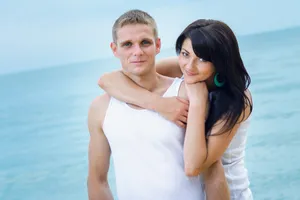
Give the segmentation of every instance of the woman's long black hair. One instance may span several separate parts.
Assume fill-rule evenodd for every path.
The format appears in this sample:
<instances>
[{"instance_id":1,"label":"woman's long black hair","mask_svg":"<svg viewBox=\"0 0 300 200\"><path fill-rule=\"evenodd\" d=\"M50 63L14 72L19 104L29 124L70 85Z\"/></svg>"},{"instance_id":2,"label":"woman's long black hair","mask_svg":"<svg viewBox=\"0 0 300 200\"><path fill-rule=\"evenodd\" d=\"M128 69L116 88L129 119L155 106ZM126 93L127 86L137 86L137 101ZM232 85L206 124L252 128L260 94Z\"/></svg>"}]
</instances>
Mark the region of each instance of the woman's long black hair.
<instances>
[{"instance_id":1,"label":"woman's long black hair","mask_svg":"<svg viewBox=\"0 0 300 200\"><path fill-rule=\"evenodd\" d=\"M232 130L235 124L239 123L239 118L244 112L245 106L250 106L250 112L252 112L252 104L249 98L246 96L245 91L249 86L251 82L251 79L245 68L240 54L237 40L232 30L222 21L201 19L192 23L181 33L176 42L176 51L178 55L181 50L183 42L187 37L191 40L194 52L198 57L210 62L212 62L215 67L215 72L219 74L218 80L226 83L221 87L216 87L216 89L208 91L211 98L210 109L205 125L205 132L206 136L209 136L214 125L220 120L225 120L225 125L218 134L220 134Z\"/></svg>"}]
</instances>

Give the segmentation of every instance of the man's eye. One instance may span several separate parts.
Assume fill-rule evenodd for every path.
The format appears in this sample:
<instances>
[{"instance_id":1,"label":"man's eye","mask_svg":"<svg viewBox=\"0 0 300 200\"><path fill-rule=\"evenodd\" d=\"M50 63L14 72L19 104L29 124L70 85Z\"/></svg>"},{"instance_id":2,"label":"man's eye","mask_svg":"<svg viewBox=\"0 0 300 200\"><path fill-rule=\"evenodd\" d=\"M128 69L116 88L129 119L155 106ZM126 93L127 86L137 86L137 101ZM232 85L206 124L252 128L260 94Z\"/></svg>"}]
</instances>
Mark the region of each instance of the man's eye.
<instances>
[{"instance_id":1,"label":"man's eye","mask_svg":"<svg viewBox=\"0 0 300 200\"><path fill-rule=\"evenodd\" d=\"M145 40L143 42L142 40L142 45L146 45L151 44L149 41Z\"/></svg>"},{"instance_id":2,"label":"man's eye","mask_svg":"<svg viewBox=\"0 0 300 200\"><path fill-rule=\"evenodd\" d=\"M127 47L131 46L131 43L129 42L125 43L124 42L123 46Z\"/></svg>"}]
</instances>

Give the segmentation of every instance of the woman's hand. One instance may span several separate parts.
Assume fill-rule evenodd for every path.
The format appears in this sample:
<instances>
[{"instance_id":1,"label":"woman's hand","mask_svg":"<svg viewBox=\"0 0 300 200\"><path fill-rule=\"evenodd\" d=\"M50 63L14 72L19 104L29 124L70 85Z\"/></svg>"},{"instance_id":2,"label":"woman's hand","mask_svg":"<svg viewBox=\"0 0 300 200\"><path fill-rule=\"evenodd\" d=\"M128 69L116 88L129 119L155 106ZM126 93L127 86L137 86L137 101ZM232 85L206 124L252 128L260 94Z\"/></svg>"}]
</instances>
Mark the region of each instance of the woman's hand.
<instances>
[{"instance_id":1,"label":"woman's hand","mask_svg":"<svg viewBox=\"0 0 300 200\"><path fill-rule=\"evenodd\" d=\"M185 83L186 91L187 91L187 95L191 104L202 104L204 103L206 105L208 98L208 90L206 84L203 82L199 82L197 83L189 84Z\"/></svg>"}]
</instances>

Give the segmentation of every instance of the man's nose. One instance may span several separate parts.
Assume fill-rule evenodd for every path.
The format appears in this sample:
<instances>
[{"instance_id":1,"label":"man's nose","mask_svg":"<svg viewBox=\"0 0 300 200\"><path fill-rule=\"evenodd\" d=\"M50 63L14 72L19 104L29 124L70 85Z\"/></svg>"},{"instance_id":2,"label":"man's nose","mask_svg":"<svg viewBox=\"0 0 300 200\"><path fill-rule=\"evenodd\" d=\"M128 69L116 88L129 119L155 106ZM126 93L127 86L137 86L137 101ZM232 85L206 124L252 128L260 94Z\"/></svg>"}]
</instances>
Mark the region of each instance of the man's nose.
<instances>
[{"instance_id":1,"label":"man's nose","mask_svg":"<svg viewBox=\"0 0 300 200\"><path fill-rule=\"evenodd\" d=\"M134 56L141 56L143 53L143 51L139 45L135 45L134 48Z\"/></svg>"}]
</instances>

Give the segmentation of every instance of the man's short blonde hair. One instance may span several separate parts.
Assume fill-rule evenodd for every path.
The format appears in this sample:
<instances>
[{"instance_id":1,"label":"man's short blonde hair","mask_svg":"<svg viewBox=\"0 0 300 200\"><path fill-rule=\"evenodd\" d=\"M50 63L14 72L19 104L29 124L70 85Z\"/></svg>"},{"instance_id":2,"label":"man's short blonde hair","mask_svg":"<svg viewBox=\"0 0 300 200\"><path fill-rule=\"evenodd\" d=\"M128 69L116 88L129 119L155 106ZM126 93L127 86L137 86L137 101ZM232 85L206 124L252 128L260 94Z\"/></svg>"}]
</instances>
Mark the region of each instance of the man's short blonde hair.
<instances>
[{"instance_id":1,"label":"man's short blonde hair","mask_svg":"<svg viewBox=\"0 0 300 200\"><path fill-rule=\"evenodd\" d=\"M158 36L157 26L155 21L152 16L145 12L140 10L131 10L129 11L128 11L119 17L115 22L112 29L112 34L113 40L116 44L117 40L117 32L119 28L121 28L126 25L143 24L151 26L153 28L153 32L156 39Z\"/></svg>"}]
</instances>

